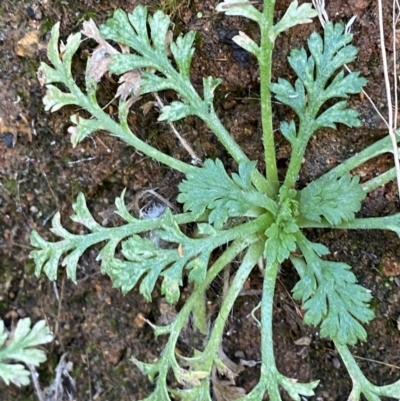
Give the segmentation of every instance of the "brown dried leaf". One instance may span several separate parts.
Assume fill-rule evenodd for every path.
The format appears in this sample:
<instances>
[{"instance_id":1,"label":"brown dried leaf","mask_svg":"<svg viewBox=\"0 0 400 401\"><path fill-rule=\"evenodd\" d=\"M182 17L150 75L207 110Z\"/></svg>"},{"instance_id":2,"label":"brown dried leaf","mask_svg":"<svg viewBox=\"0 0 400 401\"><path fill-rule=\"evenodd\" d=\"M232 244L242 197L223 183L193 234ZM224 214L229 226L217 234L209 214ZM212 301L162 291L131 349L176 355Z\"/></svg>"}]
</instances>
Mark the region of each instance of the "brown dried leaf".
<instances>
[{"instance_id":1,"label":"brown dried leaf","mask_svg":"<svg viewBox=\"0 0 400 401\"><path fill-rule=\"evenodd\" d=\"M130 53L130 47L127 45L121 44L123 43L118 43L119 47L120 47L121 51L123 54L127 54Z\"/></svg>"},{"instance_id":2,"label":"brown dried leaf","mask_svg":"<svg viewBox=\"0 0 400 401\"><path fill-rule=\"evenodd\" d=\"M311 338L307 336L305 336L298 339L299 340L294 341L294 344L302 346L309 346L311 342Z\"/></svg>"},{"instance_id":3,"label":"brown dried leaf","mask_svg":"<svg viewBox=\"0 0 400 401\"><path fill-rule=\"evenodd\" d=\"M168 30L166 36L165 51L166 49L167 56L171 56L172 54L170 48L170 46L173 40L173 32L170 30Z\"/></svg>"},{"instance_id":4,"label":"brown dried leaf","mask_svg":"<svg viewBox=\"0 0 400 401\"><path fill-rule=\"evenodd\" d=\"M118 83L120 84L116 93L116 97L120 97L121 100L124 101L126 100L128 96L132 95L135 97L139 95L140 83L140 72L136 70L132 70L122 75L119 79Z\"/></svg>"},{"instance_id":5,"label":"brown dried leaf","mask_svg":"<svg viewBox=\"0 0 400 401\"><path fill-rule=\"evenodd\" d=\"M158 304L160 315L158 319L157 320L157 324L160 325L167 325L174 321L176 317L177 313L175 305L171 305L166 302L165 298L161 298Z\"/></svg>"},{"instance_id":6,"label":"brown dried leaf","mask_svg":"<svg viewBox=\"0 0 400 401\"><path fill-rule=\"evenodd\" d=\"M219 358L225 366L225 368L224 369L218 368L218 372L228 378L231 384L235 384L235 378L245 369L242 365L234 363L224 352L221 346L218 351L218 356Z\"/></svg>"},{"instance_id":7,"label":"brown dried leaf","mask_svg":"<svg viewBox=\"0 0 400 401\"><path fill-rule=\"evenodd\" d=\"M89 62L89 66L87 72L87 76L93 78L98 82L107 71L112 60L110 56L121 53L108 43L101 35L94 21L91 19L83 23L83 28L81 31L81 33L90 38L96 41L99 45L93 52Z\"/></svg>"},{"instance_id":8,"label":"brown dried leaf","mask_svg":"<svg viewBox=\"0 0 400 401\"><path fill-rule=\"evenodd\" d=\"M117 50L106 41L101 35L95 23L91 18L89 21L85 21L83 24L83 28L81 31L81 33L90 38L94 40L106 50L110 55L117 54L120 52Z\"/></svg>"},{"instance_id":9,"label":"brown dried leaf","mask_svg":"<svg viewBox=\"0 0 400 401\"><path fill-rule=\"evenodd\" d=\"M112 60L106 48L102 46L98 46L94 51L89 61L89 65L86 74L89 77L95 79L97 83L109 69L109 66Z\"/></svg>"},{"instance_id":10,"label":"brown dried leaf","mask_svg":"<svg viewBox=\"0 0 400 401\"><path fill-rule=\"evenodd\" d=\"M216 401L233 401L241 397L246 394L245 389L241 387L231 386L231 383L227 381L223 381L219 380L214 369L211 380L213 387L213 391Z\"/></svg>"},{"instance_id":11,"label":"brown dried leaf","mask_svg":"<svg viewBox=\"0 0 400 401\"><path fill-rule=\"evenodd\" d=\"M145 115L155 106L156 102L154 101L148 101L140 107L142 110L143 111L143 115Z\"/></svg>"},{"instance_id":12,"label":"brown dried leaf","mask_svg":"<svg viewBox=\"0 0 400 401\"><path fill-rule=\"evenodd\" d=\"M36 54L36 52L44 47L44 45L40 43L39 39L40 35L40 31L30 31L22 38L17 42L16 52L19 57L34 57Z\"/></svg>"}]
</instances>

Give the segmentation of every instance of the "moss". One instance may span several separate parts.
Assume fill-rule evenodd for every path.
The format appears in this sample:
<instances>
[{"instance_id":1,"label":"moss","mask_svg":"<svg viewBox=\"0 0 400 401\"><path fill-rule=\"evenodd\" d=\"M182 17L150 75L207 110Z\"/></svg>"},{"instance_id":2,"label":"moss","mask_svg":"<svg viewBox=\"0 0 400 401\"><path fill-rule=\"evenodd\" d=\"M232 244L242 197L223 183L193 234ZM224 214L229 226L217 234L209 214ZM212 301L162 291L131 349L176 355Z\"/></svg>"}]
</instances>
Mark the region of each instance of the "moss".
<instances>
[{"instance_id":1,"label":"moss","mask_svg":"<svg viewBox=\"0 0 400 401\"><path fill-rule=\"evenodd\" d=\"M3 300L4 301L0 301L0 316L4 316L9 310L9 305L7 301Z\"/></svg>"},{"instance_id":2,"label":"moss","mask_svg":"<svg viewBox=\"0 0 400 401\"><path fill-rule=\"evenodd\" d=\"M35 271L35 264L33 260L31 259L27 259L25 262L24 266L24 270L25 274L29 276L33 276Z\"/></svg>"},{"instance_id":3,"label":"moss","mask_svg":"<svg viewBox=\"0 0 400 401\"><path fill-rule=\"evenodd\" d=\"M4 283L12 279L15 275L11 267L8 266L8 262L4 257L4 260L0 261L0 274L1 280L0 278L0 283Z\"/></svg>"},{"instance_id":4,"label":"moss","mask_svg":"<svg viewBox=\"0 0 400 401\"><path fill-rule=\"evenodd\" d=\"M47 17L40 26L40 31L45 34L46 33L50 32L52 28L55 24L57 21L56 19L51 17Z\"/></svg>"},{"instance_id":5,"label":"moss","mask_svg":"<svg viewBox=\"0 0 400 401\"><path fill-rule=\"evenodd\" d=\"M3 182L3 186L7 192L10 196L14 196L18 194L18 184L16 180L17 179L10 178L6 178Z\"/></svg>"},{"instance_id":6,"label":"moss","mask_svg":"<svg viewBox=\"0 0 400 401\"><path fill-rule=\"evenodd\" d=\"M110 320L110 324L112 328L116 331L118 331L118 320L115 318L111 318Z\"/></svg>"}]
</instances>

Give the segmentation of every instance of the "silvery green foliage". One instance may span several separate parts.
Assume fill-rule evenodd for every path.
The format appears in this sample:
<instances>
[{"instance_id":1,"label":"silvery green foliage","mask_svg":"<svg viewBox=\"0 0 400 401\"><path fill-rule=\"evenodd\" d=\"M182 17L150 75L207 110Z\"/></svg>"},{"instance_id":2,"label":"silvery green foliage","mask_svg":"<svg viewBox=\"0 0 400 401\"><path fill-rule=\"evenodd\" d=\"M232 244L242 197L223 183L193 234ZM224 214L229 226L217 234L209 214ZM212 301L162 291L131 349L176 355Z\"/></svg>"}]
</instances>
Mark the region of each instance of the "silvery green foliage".
<instances>
[{"instance_id":1,"label":"silvery green foliage","mask_svg":"<svg viewBox=\"0 0 400 401\"><path fill-rule=\"evenodd\" d=\"M294 86L285 79L279 78L277 83L272 83L271 88L278 100L292 108L300 119L300 123L307 121L312 125L308 128L308 135L297 135L293 120L288 124L284 121L281 126L282 133L293 146L296 141L308 141L309 137L318 129L324 127L336 128L336 123L342 123L354 128L361 125L356 111L348 108L345 100L338 102L319 114L321 107L329 100L333 98L347 98L349 94L359 93L367 81L356 71L345 76L343 70L334 75L339 68L354 60L358 52L356 47L349 44L352 39L352 35L344 32L344 26L340 24L327 23L324 33L324 39L318 34L314 32L308 41L308 45L311 55L308 55L305 49L293 49L288 59L291 66L298 77Z\"/></svg>"},{"instance_id":2,"label":"silvery green foliage","mask_svg":"<svg viewBox=\"0 0 400 401\"><path fill-rule=\"evenodd\" d=\"M245 1L239 0L227 0L218 4L215 11L223 12L227 15L232 16L242 16L252 20L260 24L262 21L262 13L255 8L250 1L246 0Z\"/></svg>"},{"instance_id":3,"label":"silvery green foliage","mask_svg":"<svg viewBox=\"0 0 400 401\"><path fill-rule=\"evenodd\" d=\"M214 161L209 159L205 161L203 168L187 174L187 179L182 182L179 187L180 193L177 199L182 204L185 211L190 211L200 216L207 210L211 210L208 218L208 222L220 230L230 217L241 217L251 215L253 209L255 214L260 208L276 213L277 209L275 203L265 195L259 193L252 184L251 179L251 174L255 167L256 163L252 162L240 164L238 174L234 173L230 179L221 161L217 159Z\"/></svg>"},{"instance_id":4,"label":"silvery green foliage","mask_svg":"<svg viewBox=\"0 0 400 401\"><path fill-rule=\"evenodd\" d=\"M313 9L311 3L304 3L299 6L297 0L292 1L283 17L273 28L274 35L277 36L282 32L290 28L300 24L311 23L313 18L318 15L317 11Z\"/></svg>"},{"instance_id":5,"label":"silvery green foliage","mask_svg":"<svg viewBox=\"0 0 400 401\"><path fill-rule=\"evenodd\" d=\"M293 298L303 301L303 308L306 312L304 318L306 324L319 325L322 321L320 333L321 337L336 338L339 343L353 345L359 340L366 340L367 334L361 323L367 323L375 317L369 306L372 297L369 291L356 283L356 277L351 271L351 266L344 263L323 260L321 256L329 254L329 250L321 244L312 243L304 238L299 238L298 243L305 259L293 257L291 259L301 278L293 289Z\"/></svg>"},{"instance_id":6,"label":"silvery green foliage","mask_svg":"<svg viewBox=\"0 0 400 401\"><path fill-rule=\"evenodd\" d=\"M221 81L210 77L203 79L204 95L202 100L195 90L190 81L189 75L190 67L194 50L193 45L195 37L195 31L180 36L168 46L167 36L170 24L170 18L160 11L156 11L153 16L147 16L147 8L138 6L130 15L121 10L117 10L112 18L100 28L100 32L105 39L116 41L133 49L136 54L118 54L113 57L113 61L110 65L110 71L118 75L134 70L144 68L159 71L163 75L157 75L151 72L143 71L140 80L140 94L144 94L169 89L173 89L182 96L183 101L174 101L169 105L162 108L159 120L166 120L173 121L181 119L189 115L200 115L208 112L207 108L212 106L214 91ZM150 35L147 29L147 23L150 28ZM173 65L173 60L176 64L177 68ZM169 52L172 54L172 61Z\"/></svg>"},{"instance_id":7,"label":"silvery green foliage","mask_svg":"<svg viewBox=\"0 0 400 401\"><path fill-rule=\"evenodd\" d=\"M70 63L81 42L81 34L70 35L65 45L59 45L59 24L53 28L47 54L53 66L41 64L38 77L47 90L44 100L46 110L55 111L66 105L74 104L88 112L92 117L71 116L71 139L74 146L99 130L106 130L148 156L186 175L179 186L178 202L182 204L183 213L173 213L167 209L162 215L132 216L124 202L125 191L115 200L116 212L126 223L116 227L102 227L91 214L83 194L78 194L71 219L86 228L86 233L77 235L66 230L62 225L59 212L53 217L51 232L61 239L56 242L47 241L35 231L31 234L32 253L38 277L43 271L51 280L56 280L59 262L66 267L67 276L76 283L78 262L83 253L92 245L101 245L97 258L101 263L101 269L124 294L135 288L150 302L158 281L167 301L172 304L180 299L180 289L185 278L192 284L192 292L173 321L163 326L152 326L156 335L168 335L167 343L159 359L150 364L132 358L133 363L155 383L155 389L146 401L171 401L170 395L186 401L208 401L222 397L217 373L231 380L230 397L242 401L260 401L267 392L271 401L281 401L281 388L295 401L313 395L318 382L300 383L280 373L275 364L271 326L274 290L281 263L290 259L300 277L293 290L293 297L303 303L305 324L320 326L320 335L333 340L353 380L352 399L358 400L362 391L370 399L377 400L382 396L400 397L400 384L382 387L373 386L362 374L347 347L367 338L364 325L374 317L369 305L372 295L358 283L348 264L326 259L330 252L324 245L310 242L301 230L316 227L359 229L388 229L400 234L400 215L363 219L356 216L367 193L358 176L351 177L350 170L380 153L372 146L357 156L299 190L296 183L308 141L320 127L336 128L338 123L353 127L361 126L358 113L347 106L346 98L361 91L367 81L357 73L344 74L342 67L355 59L357 52L342 24L327 23L324 35L313 33L308 41L308 49L293 49L288 60L297 77L294 83L280 77L276 83L269 82L271 66L264 62L272 55L272 43L280 33L298 24L309 23L316 14L310 4L293 1L280 21L274 24L271 12L274 1L265 0L265 12L259 11L249 0L227 0L217 6L217 11L250 19L260 25L261 37L260 45L241 31L233 40L254 55L260 64L260 87L272 90L277 100L293 109L298 119L280 123L281 134L290 142L292 151L290 162L283 184L270 179L269 169L277 169L277 165L267 166L267 175L259 173L256 161L250 160L223 126L214 110L214 93L221 80L211 77L204 78L201 96L190 82L190 68L194 52L195 32L188 32L171 42L169 17L159 10L150 16L144 6L137 6L130 15L119 9L99 30L93 21L85 22L83 33L99 44L87 64L84 92L76 85ZM159 120L174 121L193 114L203 120L237 164L237 173L228 172L220 159L206 159L202 167L195 167L163 153L143 142L129 129L127 115L136 96L172 88L178 95L176 100L162 108ZM219 348L228 316L248 276L261 259L265 260L261 319L262 359L259 383L246 396L244 389L233 386L238 375L233 363L220 355ZM235 257L241 260L212 326L207 321L205 302L207 287ZM121 76L115 98L118 105L118 122L99 106L96 96L97 83L106 72ZM176 355L176 343L190 316L196 329L206 336L204 350L195 349L190 357ZM275 149L273 137L263 132L265 149ZM272 112L264 103L262 110L264 120L271 122ZM180 388L171 388L168 378L171 371ZM216 259L220 252L214 252L223 245L225 251ZM120 51L106 40L120 44Z\"/></svg>"},{"instance_id":8,"label":"silvery green foliage","mask_svg":"<svg viewBox=\"0 0 400 401\"><path fill-rule=\"evenodd\" d=\"M24 386L30 384L30 373L23 364L28 365L38 366L47 359L44 351L38 348L38 346L51 342L54 338L44 320L39 321L31 328L31 322L30 318L25 318L18 321L16 328L10 334L6 329L2 320L0 320L0 376L7 385L12 383L18 386ZM24 364L18 363L14 362L21 362Z\"/></svg>"},{"instance_id":9,"label":"silvery green foliage","mask_svg":"<svg viewBox=\"0 0 400 401\"><path fill-rule=\"evenodd\" d=\"M351 221L355 219L355 215L361 208L361 203L365 198L365 193L360 185L358 175L352 178L348 173L337 179L334 177L326 177L312 182L300 192L299 209L300 214L309 220L319 222L324 218L334 227L346 221Z\"/></svg>"}]
</instances>

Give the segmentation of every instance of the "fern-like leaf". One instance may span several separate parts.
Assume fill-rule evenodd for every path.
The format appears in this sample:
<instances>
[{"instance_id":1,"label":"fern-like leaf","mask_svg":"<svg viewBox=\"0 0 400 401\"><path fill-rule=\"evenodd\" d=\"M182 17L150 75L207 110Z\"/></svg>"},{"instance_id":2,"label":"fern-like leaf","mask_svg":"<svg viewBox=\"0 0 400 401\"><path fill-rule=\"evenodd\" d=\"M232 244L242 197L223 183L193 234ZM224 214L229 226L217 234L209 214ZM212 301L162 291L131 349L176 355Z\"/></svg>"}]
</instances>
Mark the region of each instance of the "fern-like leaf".
<instances>
[{"instance_id":1,"label":"fern-like leaf","mask_svg":"<svg viewBox=\"0 0 400 401\"><path fill-rule=\"evenodd\" d=\"M0 319L0 376L8 386L11 382L18 386L29 384L29 372L23 365L10 362L15 361L30 365L37 366L46 360L46 356L44 351L37 348L40 345L48 343L53 340L53 336L50 331L44 320L39 321L31 328L31 322L30 318L25 318L20 320L12 333L8 333L5 328L4 322Z\"/></svg>"},{"instance_id":2,"label":"fern-like leaf","mask_svg":"<svg viewBox=\"0 0 400 401\"><path fill-rule=\"evenodd\" d=\"M323 260L315 253L314 248L308 240L303 239L298 242L305 259L292 257L292 260L301 278L293 289L293 298L303 301L303 308L306 312L304 318L304 323L315 325L321 324L321 337L328 337L336 340L343 344L354 345L358 340L366 340L366 332L360 322L366 323L373 319L374 315L373 311L369 309L368 304L372 297L369 291L357 284L355 275L350 271L351 267L348 264Z\"/></svg>"},{"instance_id":3,"label":"fern-like leaf","mask_svg":"<svg viewBox=\"0 0 400 401\"><path fill-rule=\"evenodd\" d=\"M353 61L357 54L357 48L349 44L352 38L351 34L345 33L343 24L327 23L324 32L324 40L319 34L314 32L308 41L308 45L311 55L307 55L306 49L292 50L288 59L291 66L298 76L294 86L285 79L279 79L277 83L272 83L271 88L278 100L292 108L303 122L307 121L308 138L317 128L326 127L336 128L336 123L342 123L351 127L360 125L357 111L346 108L346 101L337 103L318 116L321 106L328 100L332 98L347 98L349 94L359 93L367 81L357 72L345 76L342 70L332 79L336 70ZM293 126L288 132L289 127L283 126L285 136L289 136L291 141L293 140Z\"/></svg>"},{"instance_id":4,"label":"fern-like leaf","mask_svg":"<svg viewBox=\"0 0 400 401\"><path fill-rule=\"evenodd\" d=\"M275 213L277 209L276 204L266 196L258 192L253 186L251 182L251 174L255 167L255 162L239 163L239 173L229 177L222 163L219 159L215 160L207 159L204 164L204 167L197 169L187 174L186 179L179 185L180 193L177 200L184 204L184 210L193 212L199 216L204 213L207 209L211 211L209 218L209 222L214 225L219 230L230 217L251 215L251 210L255 208L263 208Z\"/></svg>"},{"instance_id":5,"label":"fern-like leaf","mask_svg":"<svg viewBox=\"0 0 400 401\"><path fill-rule=\"evenodd\" d=\"M361 202L365 199L366 194L359 183L359 176L352 177L348 173L337 179L331 176L325 176L318 180L312 182L305 188L300 193L299 209L300 215L310 220L320 222L323 216L331 225L336 226L343 222L347 222L355 219L355 214L361 209Z\"/></svg>"}]
</instances>

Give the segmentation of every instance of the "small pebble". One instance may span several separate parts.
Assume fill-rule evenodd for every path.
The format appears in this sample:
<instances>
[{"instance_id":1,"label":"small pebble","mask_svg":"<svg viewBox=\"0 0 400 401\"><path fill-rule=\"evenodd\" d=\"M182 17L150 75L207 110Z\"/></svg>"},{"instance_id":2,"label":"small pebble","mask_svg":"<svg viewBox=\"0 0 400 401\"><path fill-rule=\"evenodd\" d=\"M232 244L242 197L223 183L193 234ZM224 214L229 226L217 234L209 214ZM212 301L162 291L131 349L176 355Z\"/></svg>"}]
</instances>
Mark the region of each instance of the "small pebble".
<instances>
[{"instance_id":1,"label":"small pebble","mask_svg":"<svg viewBox=\"0 0 400 401\"><path fill-rule=\"evenodd\" d=\"M3 141L4 145L8 148L11 148L15 146L15 139L14 135L10 132L6 132L3 137Z\"/></svg>"},{"instance_id":2,"label":"small pebble","mask_svg":"<svg viewBox=\"0 0 400 401\"><path fill-rule=\"evenodd\" d=\"M332 365L333 363L334 368L339 369L341 366L340 360L338 358L334 357L332 360Z\"/></svg>"},{"instance_id":3,"label":"small pebble","mask_svg":"<svg viewBox=\"0 0 400 401\"><path fill-rule=\"evenodd\" d=\"M28 17L33 20L36 19L36 14L34 10L31 6L28 6L26 9Z\"/></svg>"}]
</instances>

